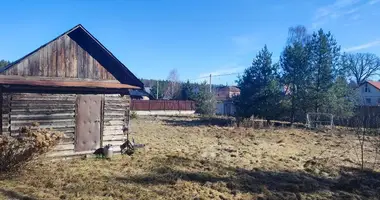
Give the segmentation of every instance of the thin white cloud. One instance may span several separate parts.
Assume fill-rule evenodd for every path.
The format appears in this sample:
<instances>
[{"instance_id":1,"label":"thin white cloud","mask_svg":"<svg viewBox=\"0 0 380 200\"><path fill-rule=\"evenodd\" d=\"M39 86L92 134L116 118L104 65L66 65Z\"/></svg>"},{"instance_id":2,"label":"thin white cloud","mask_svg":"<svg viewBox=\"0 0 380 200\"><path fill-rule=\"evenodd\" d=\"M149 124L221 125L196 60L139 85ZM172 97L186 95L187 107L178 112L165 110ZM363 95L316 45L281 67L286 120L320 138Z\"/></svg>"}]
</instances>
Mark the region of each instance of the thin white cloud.
<instances>
[{"instance_id":1,"label":"thin white cloud","mask_svg":"<svg viewBox=\"0 0 380 200\"><path fill-rule=\"evenodd\" d=\"M318 8L315 14L314 19L312 25L313 28L316 28L330 21L331 20L335 20L339 18L344 16L356 14L359 10L359 6L358 8L357 5L361 0L336 0L334 3L329 5Z\"/></svg>"},{"instance_id":2,"label":"thin white cloud","mask_svg":"<svg viewBox=\"0 0 380 200\"><path fill-rule=\"evenodd\" d=\"M364 44L358 45L359 46L354 46L343 49L344 51L349 52L357 51L366 49L377 46L380 46L380 39Z\"/></svg>"},{"instance_id":3,"label":"thin white cloud","mask_svg":"<svg viewBox=\"0 0 380 200\"><path fill-rule=\"evenodd\" d=\"M371 0L371 2L370 0L368 4L370 5L373 5L380 2L380 0Z\"/></svg>"}]
</instances>

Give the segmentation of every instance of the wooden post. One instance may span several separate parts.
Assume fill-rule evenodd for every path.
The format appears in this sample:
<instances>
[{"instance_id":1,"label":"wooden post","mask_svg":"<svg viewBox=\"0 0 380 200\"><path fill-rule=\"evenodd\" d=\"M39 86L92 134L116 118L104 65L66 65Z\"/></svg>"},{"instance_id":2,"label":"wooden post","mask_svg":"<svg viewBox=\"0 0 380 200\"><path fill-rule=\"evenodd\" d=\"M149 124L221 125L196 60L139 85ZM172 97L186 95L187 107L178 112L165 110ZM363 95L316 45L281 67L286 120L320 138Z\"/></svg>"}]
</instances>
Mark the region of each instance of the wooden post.
<instances>
[{"instance_id":1,"label":"wooden post","mask_svg":"<svg viewBox=\"0 0 380 200\"><path fill-rule=\"evenodd\" d=\"M101 100L101 115L100 130L100 147L103 147L104 143L103 145L104 131L104 115L105 99L106 99L104 94L103 93ZM119 97L122 98L124 97Z\"/></svg>"},{"instance_id":2,"label":"wooden post","mask_svg":"<svg viewBox=\"0 0 380 200\"><path fill-rule=\"evenodd\" d=\"M130 123L129 125L130 119L130 109L129 104L125 109L125 114L124 118L123 122L124 120L123 129L123 133L124 137L127 136L127 140L129 140L129 135ZM131 99L128 99L128 102L130 102L129 100ZM124 143L124 139L123 137L123 141Z\"/></svg>"}]
</instances>

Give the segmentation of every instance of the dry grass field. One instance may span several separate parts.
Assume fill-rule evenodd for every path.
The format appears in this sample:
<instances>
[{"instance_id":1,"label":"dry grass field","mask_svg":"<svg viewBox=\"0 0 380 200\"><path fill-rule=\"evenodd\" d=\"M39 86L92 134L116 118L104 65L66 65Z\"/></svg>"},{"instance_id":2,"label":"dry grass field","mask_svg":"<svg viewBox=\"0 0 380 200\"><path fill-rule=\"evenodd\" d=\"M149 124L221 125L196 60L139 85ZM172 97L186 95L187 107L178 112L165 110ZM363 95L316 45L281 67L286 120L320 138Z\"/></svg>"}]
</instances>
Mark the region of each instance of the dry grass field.
<instances>
[{"instance_id":1,"label":"dry grass field","mask_svg":"<svg viewBox=\"0 0 380 200\"><path fill-rule=\"evenodd\" d=\"M333 133L308 131L301 129L279 128L254 129L250 128L237 128L222 125L216 121L211 122L194 117L165 117L157 118L151 117L142 119L134 119L132 123L135 141L146 144L145 149L139 149L132 157L117 155L111 160L107 160L92 158L61 161L37 161L15 175L2 176L0 180L0 197L6 199L170 199L326 199L380 199L380 180L379 165L375 166L375 171L358 171L357 143L355 136L343 131L337 131ZM366 165L372 167L375 149L366 148Z\"/></svg>"}]
</instances>

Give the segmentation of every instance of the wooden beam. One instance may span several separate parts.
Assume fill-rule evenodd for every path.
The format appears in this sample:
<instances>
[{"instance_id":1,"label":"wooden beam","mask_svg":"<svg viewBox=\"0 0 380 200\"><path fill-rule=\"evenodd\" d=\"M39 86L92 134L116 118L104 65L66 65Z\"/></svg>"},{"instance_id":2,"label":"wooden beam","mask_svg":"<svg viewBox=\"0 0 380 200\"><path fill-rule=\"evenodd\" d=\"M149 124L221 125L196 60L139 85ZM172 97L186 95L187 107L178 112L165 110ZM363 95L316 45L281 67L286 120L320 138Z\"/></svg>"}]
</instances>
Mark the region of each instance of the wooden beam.
<instances>
[{"instance_id":1,"label":"wooden beam","mask_svg":"<svg viewBox=\"0 0 380 200\"><path fill-rule=\"evenodd\" d=\"M50 80L46 79L46 80L27 79L24 77L20 77L16 78L4 76L0 76L0 84L7 85L17 85L38 86L59 87L72 87L93 88L99 88L120 89L139 89L139 87L126 84L122 84L117 82L103 81L89 81L79 80L75 81L65 80L54 80L50 79Z\"/></svg>"}]
</instances>

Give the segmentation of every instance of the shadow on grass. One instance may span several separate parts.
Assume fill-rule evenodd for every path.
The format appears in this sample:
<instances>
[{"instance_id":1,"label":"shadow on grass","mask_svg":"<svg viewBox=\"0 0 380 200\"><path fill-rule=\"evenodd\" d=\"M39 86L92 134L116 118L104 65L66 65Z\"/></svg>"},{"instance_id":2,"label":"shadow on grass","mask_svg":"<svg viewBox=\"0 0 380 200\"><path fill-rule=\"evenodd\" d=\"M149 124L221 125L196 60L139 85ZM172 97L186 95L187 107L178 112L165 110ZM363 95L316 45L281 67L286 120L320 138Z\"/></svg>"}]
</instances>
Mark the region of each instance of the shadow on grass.
<instances>
[{"instance_id":1,"label":"shadow on grass","mask_svg":"<svg viewBox=\"0 0 380 200\"><path fill-rule=\"evenodd\" d=\"M340 174L337 178L328 178L315 175L302 171L268 171L257 169L249 170L238 168L226 168L219 165L202 161L206 168L198 167L189 159L179 160L180 158L173 157L165 160L149 173L142 175L134 176L116 177L115 180L125 183L130 183L148 185L160 185L164 184L173 185L179 180L191 182L199 183L206 187L217 188L221 185L225 188L219 188L222 192L227 188L232 195L238 191L247 193L258 194L263 193L275 199L299 199L298 194L309 194L324 191L329 191L333 192L331 198L338 199L352 197L373 198L377 199L380 198L380 173L371 171L362 171L351 168L342 168ZM168 162L168 159L173 159L177 161L177 166L189 166L191 170L179 170L174 163Z\"/></svg>"},{"instance_id":2,"label":"shadow on grass","mask_svg":"<svg viewBox=\"0 0 380 200\"><path fill-rule=\"evenodd\" d=\"M191 127L204 126L232 126L234 122L235 121L231 118L220 118L214 117L216 118L210 117L211 118L206 117L202 118L180 118L175 117L171 118L163 119L163 121L170 125L175 126Z\"/></svg>"},{"instance_id":3,"label":"shadow on grass","mask_svg":"<svg viewBox=\"0 0 380 200\"><path fill-rule=\"evenodd\" d=\"M237 122L235 118L229 117L213 117L191 118L185 118L172 117L166 118L161 120L172 126L192 127L205 126L213 126L228 127L235 126L247 128L252 128L256 129L272 127L283 128L295 128L304 129L305 125L300 123L296 123L292 125L288 122L282 121L272 121L269 126L267 120L254 119L256 120L245 120L239 123Z\"/></svg>"},{"instance_id":4,"label":"shadow on grass","mask_svg":"<svg viewBox=\"0 0 380 200\"><path fill-rule=\"evenodd\" d=\"M30 197L20 194L20 193L9 190L7 190L0 188L0 193L1 193L5 196L11 199L24 200L37 200L36 198Z\"/></svg>"}]
</instances>

